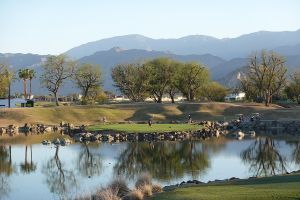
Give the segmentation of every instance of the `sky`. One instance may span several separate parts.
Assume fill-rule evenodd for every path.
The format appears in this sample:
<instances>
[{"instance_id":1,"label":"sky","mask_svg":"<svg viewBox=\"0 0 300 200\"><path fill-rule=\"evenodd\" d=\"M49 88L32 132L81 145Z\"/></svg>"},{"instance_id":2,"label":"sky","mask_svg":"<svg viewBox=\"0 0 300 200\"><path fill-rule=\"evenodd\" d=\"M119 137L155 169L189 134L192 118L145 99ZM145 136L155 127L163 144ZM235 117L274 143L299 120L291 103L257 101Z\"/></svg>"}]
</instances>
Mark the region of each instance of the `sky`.
<instances>
[{"instance_id":1,"label":"sky","mask_svg":"<svg viewBox=\"0 0 300 200\"><path fill-rule=\"evenodd\" d=\"M262 30L271 31L294 31L300 29L300 0L295 0L0 0L0 53L21 53L54 54L62 53L76 46L89 42L120 35L139 34L153 38L177 38L189 35L207 35L219 38L232 38L245 34Z\"/></svg>"}]
</instances>

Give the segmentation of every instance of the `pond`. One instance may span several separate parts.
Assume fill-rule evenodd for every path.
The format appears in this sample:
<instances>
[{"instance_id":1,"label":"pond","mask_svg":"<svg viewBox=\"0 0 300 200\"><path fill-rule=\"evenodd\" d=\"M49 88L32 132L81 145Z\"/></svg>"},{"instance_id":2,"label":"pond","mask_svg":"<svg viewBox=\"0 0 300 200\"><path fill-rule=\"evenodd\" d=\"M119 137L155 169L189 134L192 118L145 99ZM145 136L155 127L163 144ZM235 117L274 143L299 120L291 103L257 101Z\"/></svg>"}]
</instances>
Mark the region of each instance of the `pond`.
<instances>
[{"instance_id":1,"label":"pond","mask_svg":"<svg viewBox=\"0 0 300 200\"><path fill-rule=\"evenodd\" d=\"M154 182L158 182L164 185L168 185L196 179L204 182L217 179L224 179L233 177L246 178L252 176L265 176L284 173L287 171L300 170L300 141L288 141L263 137L259 138L239 141L225 139L202 141L195 141L144 143L126 143L112 144L106 143L89 145L75 144L68 146L44 146L39 144L31 145L0 145L0 199L66 199L75 197L79 194L88 193L102 186L106 186L117 175L125 177L129 184L133 185L136 178L140 173L147 171L152 175Z\"/></svg>"}]
</instances>

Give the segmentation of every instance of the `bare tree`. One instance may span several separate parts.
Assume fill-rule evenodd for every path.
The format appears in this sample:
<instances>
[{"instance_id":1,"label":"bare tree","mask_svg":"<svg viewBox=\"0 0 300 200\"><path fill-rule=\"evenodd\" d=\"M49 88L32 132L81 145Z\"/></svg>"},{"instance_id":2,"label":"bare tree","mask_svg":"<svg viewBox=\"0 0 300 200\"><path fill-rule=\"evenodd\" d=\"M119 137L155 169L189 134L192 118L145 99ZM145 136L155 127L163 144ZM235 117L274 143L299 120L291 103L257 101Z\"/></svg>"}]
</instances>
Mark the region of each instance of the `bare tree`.
<instances>
[{"instance_id":1,"label":"bare tree","mask_svg":"<svg viewBox=\"0 0 300 200\"><path fill-rule=\"evenodd\" d=\"M41 81L42 85L48 89L54 96L56 101L56 105L59 106L58 99L58 92L60 88L60 87L65 83L63 82L72 77L76 63L74 61L70 60L64 55L60 55L56 56L52 56L48 57L46 61L43 65L43 69L44 71L41 77Z\"/></svg>"},{"instance_id":2,"label":"bare tree","mask_svg":"<svg viewBox=\"0 0 300 200\"><path fill-rule=\"evenodd\" d=\"M256 53L250 59L248 69L245 76L242 81L243 88L246 93L251 93L255 92L256 99L263 99L266 106L269 106L273 96L278 93L282 90L286 83L286 74L287 70L285 66L285 61L283 57L279 55L274 52L270 52L262 51L259 58ZM250 95L254 96L253 94Z\"/></svg>"}]
</instances>

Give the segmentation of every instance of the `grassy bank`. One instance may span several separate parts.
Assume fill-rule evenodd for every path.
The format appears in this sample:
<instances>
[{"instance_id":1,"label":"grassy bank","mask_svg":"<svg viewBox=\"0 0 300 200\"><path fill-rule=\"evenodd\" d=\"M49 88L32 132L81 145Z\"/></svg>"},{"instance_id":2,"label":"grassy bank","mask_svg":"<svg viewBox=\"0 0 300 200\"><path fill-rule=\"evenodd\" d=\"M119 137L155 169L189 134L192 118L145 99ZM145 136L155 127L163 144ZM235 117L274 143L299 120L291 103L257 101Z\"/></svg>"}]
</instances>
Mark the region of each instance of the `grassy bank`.
<instances>
[{"instance_id":1,"label":"grassy bank","mask_svg":"<svg viewBox=\"0 0 300 200\"><path fill-rule=\"evenodd\" d=\"M199 125L185 124L153 124L150 128L148 124L102 124L100 125L93 125L88 127L87 130L91 131L95 131L110 130L112 131L133 133L138 132L142 133L155 132L180 131L188 131L197 130L201 128Z\"/></svg>"},{"instance_id":2,"label":"grassy bank","mask_svg":"<svg viewBox=\"0 0 300 200\"><path fill-rule=\"evenodd\" d=\"M249 200L254 199L300 199L300 174L298 174L279 176L237 181L231 183L215 184L209 184L200 186L196 186L181 188L174 190L166 192L161 193L151 199L156 200L192 200L199 199L212 200L221 199L226 200L241 199L245 199Z\"/></svg>"},{"instance_id":3,"label":"grassy bank","mask_svg":"<svg viewBox=\"0 0 300 200\"><path fill-rule=\"evenodd\" d=\"M0 126L5 126L11 124L17 124L22 125L25 123L34 123L57 124L63 121L75 124L75 125L88 124L98 124L104 116L109 122L132 121L146 121L151 118L155 121L167 123L172 120L187 121L188 115L191 114L193 120L226 120L234 118L235 114L242 113L248 115L255 112L260 112L265 119L300 119L300 108L285 108L278 106L265 107L261 104L243 104L221 103L191 103L169 104L139 103L134 104L116 104L96 106L71 106L49 107L22 108L0 109Z\"/></svg>"}]
</instances>

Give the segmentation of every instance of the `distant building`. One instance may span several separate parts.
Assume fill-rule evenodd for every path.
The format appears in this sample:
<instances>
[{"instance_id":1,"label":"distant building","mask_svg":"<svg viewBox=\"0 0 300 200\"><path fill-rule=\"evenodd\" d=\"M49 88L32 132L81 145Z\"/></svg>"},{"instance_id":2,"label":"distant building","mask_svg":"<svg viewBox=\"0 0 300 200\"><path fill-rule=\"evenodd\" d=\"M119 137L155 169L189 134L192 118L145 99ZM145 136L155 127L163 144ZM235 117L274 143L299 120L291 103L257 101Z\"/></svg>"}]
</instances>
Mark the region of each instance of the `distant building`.
<instances>
[{"instance_id":1,"label":"distant building","mask_svg":"<svg viewBox=\"0 0 300 200\"><path fill-rule=\"evenodd\" d=\"M119 102L130 101L130 99L129 98L125 96L120 95L118 96L114 96L116 97L111 100L114 102Z\"/></svg>"},{"instance_id":2,"label":"distant building","mask_svg":"<svg viewBox=\"0 0 300 200\"><path fill-rule=\"evenodd\" d=\"M237 101L244 100L246 96L245 92L239 92L237 93L232 93L228 95L225 97L225 101Z\"/></svg>"},{"instance_id":3,"label":"distant building","mask_svg":"<svg viewBox=\"0 0 300 200\"><path fill-rule=\"evenodd\" d=\"M179 95L175 95L174 100L176 102L184 101L185 99L183 96ZM162 102L170 102L172 101L169 95L163 95L162 100ZM154 98L150 97L149 97L144 100L147 102L151 102L149 101L153 102L154 100Z\"/></svg>"}]
</instances>

